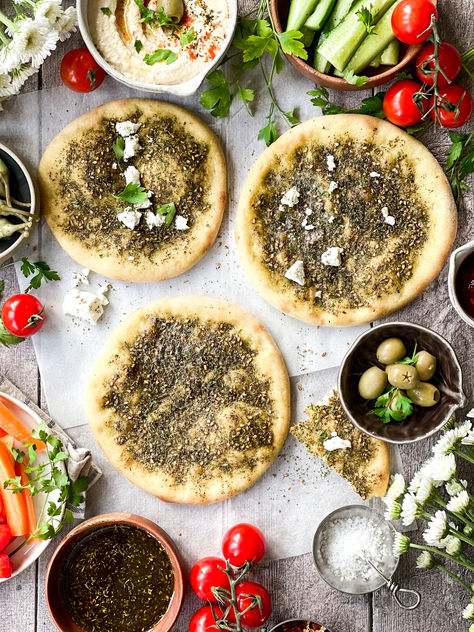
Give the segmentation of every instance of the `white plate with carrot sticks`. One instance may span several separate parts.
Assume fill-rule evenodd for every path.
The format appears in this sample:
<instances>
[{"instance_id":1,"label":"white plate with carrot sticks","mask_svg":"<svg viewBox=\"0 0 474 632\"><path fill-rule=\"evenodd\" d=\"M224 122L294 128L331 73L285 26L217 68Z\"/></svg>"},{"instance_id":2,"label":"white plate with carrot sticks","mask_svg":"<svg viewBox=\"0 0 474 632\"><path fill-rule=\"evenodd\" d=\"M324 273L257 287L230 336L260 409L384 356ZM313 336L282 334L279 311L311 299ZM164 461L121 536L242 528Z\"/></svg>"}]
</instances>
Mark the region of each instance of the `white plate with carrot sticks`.
<instances>
[{"instance_id":1,"label":"white plate with carrot sticks","mask_svg":"<svg viewBox=\"0 0 474 632\"><path fill-rule=\"evenodd\" d=\"M62 445L54 436L47 433L43 421L28 406L11 396L0 392L0 582L17 575L35 561L45 549L64 517L66 506L61 497L61 486L55 483L69 484L64 459L68 456L61 451ZM57 480L49 491L44 489L52 472ZM29 489L20 488L16 491L11 491L20 484L24 486L30 484L37 489L31 494ZM31 435L42 429L43 438L49 437L46 443ZM4 482L13 479L4 489ZM51 461L51 453L55 455ZM60 456L54 461L56 455Z\"/></svg>"}]
</instances>

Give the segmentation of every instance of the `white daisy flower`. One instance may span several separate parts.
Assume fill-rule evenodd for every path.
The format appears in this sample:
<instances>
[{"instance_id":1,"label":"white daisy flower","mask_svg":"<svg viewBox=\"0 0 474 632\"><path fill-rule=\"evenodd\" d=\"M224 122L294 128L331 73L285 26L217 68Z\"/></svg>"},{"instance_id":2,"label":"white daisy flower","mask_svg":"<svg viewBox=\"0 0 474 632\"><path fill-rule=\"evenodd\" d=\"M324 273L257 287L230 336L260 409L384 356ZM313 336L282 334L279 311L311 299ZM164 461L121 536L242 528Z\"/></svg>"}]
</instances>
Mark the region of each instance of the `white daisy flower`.
<instances>
[{"instance_id":1,"label":"white daisy flower","mask_svg":"<svg viewBox=\"0 0 474 632\"><path fill-rule=\"evenodd\" d=\"M5 98L13 95L15 92L14 88L13 88L10 75L7 73L2 73L0 76L0 98Z\"/></svg>"},{"instance_id":2,"label":"white daisy flower","mask_svg":"<svg viewBox=\"0 0 474 632\"><path fill-rule=\"evenodd\" d=\"M58 33L50 28L50 24L46 18L39 18L35 20L27 18L18 22L18 29L13 35L11 46L16 50L20 63L26 63L30 61L34 67L39 67L50 53L55 49L58 38Z\"/></svg>"},{"instance_id":3,"label":"white daisy flower","mask_svg":"<svg viewBox=\"0 0 474 632\"><path fill-rule=\"evenodd\" d=\"M435 455L440 454L448 454L455 450L459 444L469 433L471 429L471 422L467 419L464 423L456 425L445 433L432 448L432 450Z\"/></svg>"},{"instance_id":4,"label":"white daisy flower","mask_svg":"<svg viewBox=\"0 0 474 632\"><path fill-rule=\"evenodd\" d=\"M76 31L77 17L77 12L75 7L71 6L66 9L62 14L56 24L56 28L58 29L59 33L59 38L61 42L66 40Z\"/></svg>"},{"instance_id":5,"label":"white daisy flower","mask_svg":"<svg viewBox=\"0 0 474 632\"><path fill-rule=\"evenodd\" d=\"M386 520L396 520L400 518L402 507L394 498L386 497L383 499L386 505L386 509L384 515Z\"/></svg>"},{"instance_id":6,"label":"white daisy flower","mask_svg":"<svg viewBox=\"0 0 474 632\"><path fill-rule=\"evenodd\" d=\"M430 569L434 566L435 562L433 555L428 551L423 551L418 557L416 563L417 568L426 570Z\"/></svg>"},{"instance_id":7,"label":"white daisy flower","mask_svg":"<svg viewBox=\"0 0 474 632\"><path fill-rule=\"evenodd\" d=\"M455 557L459 555L462 551L462 543L460 539L454 536L448 536L446 539L445 548L446 552L451 555Z\"/></svg>"},{"instance_id":8,"label":"white daisy flower","mask_svg":"<svg viewBox=\"0 0 474 632\"><path fill-rule=\"evenodd\" d=\"M410 547L410 539L405 535L399 532L396 532L394 537L393 548L393 555L398 556L407 552Z\"/></svg>"},{"instance_id":9,"label":"white daisy flower","mask_svg":"<svg viewBox=\"0 0 474 632\"><path fill-rule=\"evenodd\" d=\"M386 497L394 500L398 500L406 491L406 484L403 475L397 472L392 478L391 483L386 493Z\"/></svg>"},{"instance_id":10,"label":"white daisy flower","mask_svg":"<svg viewBox=\"0 0 474 632\"><path fill-rule=\"evenodd\" d=\"M461 443L464 445L474 445L474 428L472 428L466 436L462 439Z\"/></svg>"},{"instance_id":11,"label":"white daisy flower","mask_svg":"<svg viewBox=\"0 0 474 632\"><path fill-rule=\"evenodd\" d=\"M36 18L44 17L49 21L50 25L54 27L57 20L61 17L63 13L62 6L62 0L39 0L35 7L34 12Z\"/></svg>"},{"instance_id":12,"label":"white daisy flower","mask_svg":"<svg viewBox=\"0 0 474 632\"><path fill-rule=\"evenodd\" d=\"M446 510L454 512L464 514L469 505L469 496L467 490L459 491L455 496L452 496L446 506Z\"/></svg>"},{"instance_id":13,"label":"white daisy flower","mask_svg":"<svg viewBox=\"0 0 474 632\"><path fill-rule=\"evenodd\" d=\"M467 481L452 479L445 484L445 488L449 496L454 496L465 489L467 486Z\"/></svg>"},{"instance_id":14,"label":"white daisy flower","mask_svg":"<svg viewBox=\"0 0 474 632\"><path fill-rule=\"evenodd\" d=\"M0 73L4 74L9 72L21 63L20 58L18 52L11 42L0 50Z\"/></svg>"},{"instance_id":15,"label":"white daisy flower","mask_svg":"<svg viewBox=\"0 0 474 632\"><path fill-rule=\"evenodd\" d=\"M435 487L439 487L445 482L449 481L453 477L456 472L456 464L454 454L451 453L447 454L442 454L436 455L427 461L422 469L429 473Z\"/></svg>"},{"instance_id":16,"label":"white daisy flower","mask_svg":"<svg viewBox=\"0 0 474 632\"><path fill-rule=\"evenodd\" d=\"M408 486L408 490L410 493L415 494L418 490L420 485L423 478L421 471L417 471L419 472L416 472Z\"/></svg>"},{"instance_id":17,"label":"white daisy flower","mask_svg":"<svg viewBox=\"0 0 474 632\"><path fill-rule=\"evenodd\" d=\"M446 514L444 511L438 510L431 518L429 522L428 527L423 533L423 537L429 546L438 546L440 542L447 534L449 527L448 527Z\"/></svg>"},{"instance_id":18,"label":"white daisy flower","mask_svg":"<svg viewBox=\"0 0 474 632\"><path fill-rule=\"evenodd\" d=\"M35 74L39 71L39 68L35 68L29 63L24 63L16 68L12 69L11 74L12 86L14 89L15 93L18 93L21 87L22 87L29 77Z\"/></svg>"},{"instance_id":19,"label":"white daisy flower","mask_svg":"<svg viewBox=\"0 0 474 632\"><path fill-rule=\"evenodd\" d=\"M421 517L422 511L422 507L418 503L414 495L408 492L403 498L401 515L402 521L403 526L410 526L416 519Z\"/></svg>"},{"instance_id":20,"label":"white daisy flower","mask_svg":"<svg viewBox=\"0 0 474 632\"><path fill-rule=\"evenodd\" d=\"M464 609L462 613L463 618L469 620L474 620L474 605L471 601Z\"/></svg>"},{"instance_id":21,"label":"white daisy flower","mask_svg":"<svg viewBox=\"0 0 474 632\"><path fill-rule=\"evenodd\" d=\"M422 505L426 503L432 494L434 487L432 479L429 477L422 477L420 484L415 496L416 500Z\"/></svg>"}]
</instances>

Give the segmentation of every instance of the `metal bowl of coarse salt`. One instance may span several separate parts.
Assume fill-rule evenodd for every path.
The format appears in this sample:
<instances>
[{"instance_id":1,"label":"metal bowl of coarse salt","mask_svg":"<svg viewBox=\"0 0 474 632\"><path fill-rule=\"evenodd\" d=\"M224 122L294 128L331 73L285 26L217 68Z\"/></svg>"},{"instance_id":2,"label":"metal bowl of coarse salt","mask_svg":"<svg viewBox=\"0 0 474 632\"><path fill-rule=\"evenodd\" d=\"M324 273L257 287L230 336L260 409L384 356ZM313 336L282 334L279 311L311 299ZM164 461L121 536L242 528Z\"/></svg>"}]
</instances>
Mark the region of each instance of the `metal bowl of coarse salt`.
<instances>
[{"instance_id":1,"label":"metal bowl of coarse salt","mask_svg":"<svg viewBox=\"0 0 474 632\"><path fill-rule=\"evenodd\" d=\"M318 526L313 541L313 556L316 567L323 580L333 588L342 592L357 595L370 593L386 585L398 605L405 609L414 609L419 605L421 598L418 592L410 589L401 588L391 579L398 565L399 557L393 553L393 546L395 530L379 513L364 505L348 505L340 508L327 515Z\"/></svg>"}]
</instances>

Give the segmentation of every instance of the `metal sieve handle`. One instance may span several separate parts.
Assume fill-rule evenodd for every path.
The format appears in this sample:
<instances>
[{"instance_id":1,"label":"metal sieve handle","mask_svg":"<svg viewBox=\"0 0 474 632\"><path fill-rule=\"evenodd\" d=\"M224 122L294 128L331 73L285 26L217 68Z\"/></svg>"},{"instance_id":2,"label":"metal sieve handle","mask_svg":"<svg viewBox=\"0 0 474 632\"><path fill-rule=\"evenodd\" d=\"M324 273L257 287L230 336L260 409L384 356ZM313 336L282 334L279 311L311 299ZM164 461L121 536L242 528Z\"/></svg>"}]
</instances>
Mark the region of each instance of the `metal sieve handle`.
<instances>
[{"instance_id":1,"label":"metal sieve handle","mask_svg":"<svg viewBox=\"0 0 474 632\"><path fill-rule=\"evenodd\" d=\"M399 607L406 610L412 610L418 607L421 601L421 596L419 592L415 590L411 589L400 588L399 585L392 581L389 581L386 586L390 591L393 598ZM405 603L400 599L399 594L402 593L406 593L414 596L414 599L410 599L410 603Z\"/></svg>"}]
</instances>

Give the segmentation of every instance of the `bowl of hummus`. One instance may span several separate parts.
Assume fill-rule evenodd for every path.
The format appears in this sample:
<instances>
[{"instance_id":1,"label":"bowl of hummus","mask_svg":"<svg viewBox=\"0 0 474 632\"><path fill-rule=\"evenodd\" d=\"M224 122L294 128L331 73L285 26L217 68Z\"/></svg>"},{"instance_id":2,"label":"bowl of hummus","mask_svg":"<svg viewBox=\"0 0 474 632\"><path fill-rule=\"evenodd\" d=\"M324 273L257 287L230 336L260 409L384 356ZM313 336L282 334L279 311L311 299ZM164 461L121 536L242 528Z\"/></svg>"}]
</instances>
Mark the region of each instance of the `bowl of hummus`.
<instances>
[{"instance_id":1,"label":"bowl of hummus","mask_svg":"<svg viewBox=\"0 0 474 632\"><path fill-rule=\"evenodd\" d=\"M209 72L219 63L232 41L237 18L237 0L78 0L77 4L80 31L89 50L100 66L112 77L130 87L149 92L166 92L184 97L195 92Z\"/></svg>"}]
</instances>

